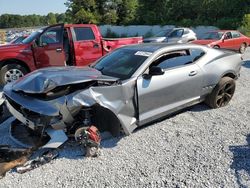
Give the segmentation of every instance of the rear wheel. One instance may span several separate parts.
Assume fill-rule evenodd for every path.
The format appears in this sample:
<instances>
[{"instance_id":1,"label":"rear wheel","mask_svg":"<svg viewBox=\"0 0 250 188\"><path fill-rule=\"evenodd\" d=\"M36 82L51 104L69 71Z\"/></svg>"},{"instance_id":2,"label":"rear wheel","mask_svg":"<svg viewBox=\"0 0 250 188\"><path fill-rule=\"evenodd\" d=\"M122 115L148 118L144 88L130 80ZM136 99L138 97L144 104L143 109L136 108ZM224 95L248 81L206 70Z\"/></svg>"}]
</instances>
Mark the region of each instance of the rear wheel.
<instances>
[{"instance_id":1,"label":"rear wheel","mask_svg":"<svg viewBox=\"0 0 250 188\"><path fill-rule=\"evenodd\" d=\"M208 95L205 102L208 103L206 104L212 108L217 108L225 106L229 103L234 94L235 88L235 80L229 77L223 77L213 90L211 94Z\"/></svg>"},{"instance_id":2,"label":"rear wheel","mask_svg":"<svg viewBox=\"0 0 250 188\"><path fill-rule=\"evenodd\" d=\"M24 67L20 65L15 63L10 63L12 64L8 64L2 67L0 71L0 84L3 85L4 85L11 82L15 81L24 76L24 75L28 73L28 72Z\"/></svg>"},{"instance_id":3,"label":"rear wheel","mask_svg":"<svg viewBox=\"0 0 250 188\"><path fill-rule=\"evenodd\" d=\"M246 43L242 43L239 49L239 51L242 55L245 51L247 46Z\"/></svg>"},{"instance_id":4,"label":"rear wheel","mask_svg":"<svg viewBox=\"0 0 250 188\"><path fill-rule=\"evenodd\" d=\"M212 48L217 49L221 48L217 45L216 45Z\"/></svg>"}]
</instances>

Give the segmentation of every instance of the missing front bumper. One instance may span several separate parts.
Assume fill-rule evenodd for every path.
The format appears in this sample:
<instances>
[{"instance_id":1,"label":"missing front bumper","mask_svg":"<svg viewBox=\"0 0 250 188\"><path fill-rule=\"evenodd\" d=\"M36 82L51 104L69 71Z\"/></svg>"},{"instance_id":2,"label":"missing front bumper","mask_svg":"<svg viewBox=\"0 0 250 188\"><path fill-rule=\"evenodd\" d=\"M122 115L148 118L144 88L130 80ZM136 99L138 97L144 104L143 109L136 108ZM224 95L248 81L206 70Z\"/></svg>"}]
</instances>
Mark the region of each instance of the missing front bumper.
<instances>
[{"instance_id":1,"label":"missing front bumper","mask_svg":"<svg viewBox=\"0 0 250 188\"><path fill-rule=\"evenodd\" d=\"M6 100L5 102L7 107L10 112L10 113L14 115L14 117L27 126L33 130L35 130L35 126L34 122L31 121L26 118L19 112Z\"/></svg>"}]
</instances>

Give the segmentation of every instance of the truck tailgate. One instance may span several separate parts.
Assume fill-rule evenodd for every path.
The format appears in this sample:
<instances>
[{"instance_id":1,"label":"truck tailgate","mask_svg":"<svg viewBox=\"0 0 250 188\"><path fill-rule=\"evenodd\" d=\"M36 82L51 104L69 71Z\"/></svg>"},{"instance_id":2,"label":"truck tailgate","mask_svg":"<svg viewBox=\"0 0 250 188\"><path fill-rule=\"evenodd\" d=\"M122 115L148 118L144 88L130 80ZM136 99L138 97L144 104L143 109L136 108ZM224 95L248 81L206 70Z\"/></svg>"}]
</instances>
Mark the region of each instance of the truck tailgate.
<instances>
[{"instance_id":1,"label":"truck tailgate","mask_svg":"<svg viewBox=\"0 0 250 188\"><path fill-rule=\"evenodd\" d=\"M143 42L143 38L141 37L132 37L128 38L103 38L102 41L105 52L109 52L119 47L120 47L131 44L138 44Z\"/></svg>"}]
</instances>

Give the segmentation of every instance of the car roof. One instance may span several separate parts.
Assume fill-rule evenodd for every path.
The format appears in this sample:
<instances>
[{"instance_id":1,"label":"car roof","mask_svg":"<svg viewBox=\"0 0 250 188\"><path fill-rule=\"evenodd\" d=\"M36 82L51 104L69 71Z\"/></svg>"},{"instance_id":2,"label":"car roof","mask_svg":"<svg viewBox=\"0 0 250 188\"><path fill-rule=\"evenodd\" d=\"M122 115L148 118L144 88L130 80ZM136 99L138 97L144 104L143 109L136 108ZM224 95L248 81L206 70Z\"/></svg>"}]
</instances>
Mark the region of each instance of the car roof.
<instances>
[{"instance_id":1,"label":"car roof","mask_svg":"<svg viewBox=\"0 0 250 188\"><path fill-rule=\"evenodd\" d=\"M165 43L140 43L142 44L130 45L122 47L124 49L128 49L138 51L143 51L152 52L152 53L160 49L164 48L185 47L183 48L187 47L185 48L198 47L203 48L205 47L200 45L194 44L181 44L171 43L173 44Z\"/></svg>"}]
</instances>

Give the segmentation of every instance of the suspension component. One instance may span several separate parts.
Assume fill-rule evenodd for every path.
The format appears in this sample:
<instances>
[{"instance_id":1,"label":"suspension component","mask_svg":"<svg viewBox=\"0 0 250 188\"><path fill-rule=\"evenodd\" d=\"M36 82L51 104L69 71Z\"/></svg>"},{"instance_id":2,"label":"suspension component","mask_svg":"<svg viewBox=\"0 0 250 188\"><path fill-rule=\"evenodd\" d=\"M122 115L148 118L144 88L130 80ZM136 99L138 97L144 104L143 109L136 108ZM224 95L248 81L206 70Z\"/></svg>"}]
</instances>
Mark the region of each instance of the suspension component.
<instances>
[{"instance_id":1,"label":"suspension component","mask_svg":"<svg viewBox=\"0 0 250 188\"><path fill-rule=\"evenodd\" d=\"M101 139L100 134L98 130L95 126L91 125L93 126L87 127L81 127L76 130L75 135L75 140L85 147L86 149L86 156L89 157L94 157L98 156L99 152L100 143Z\"/></svg>"}]
</instances>

